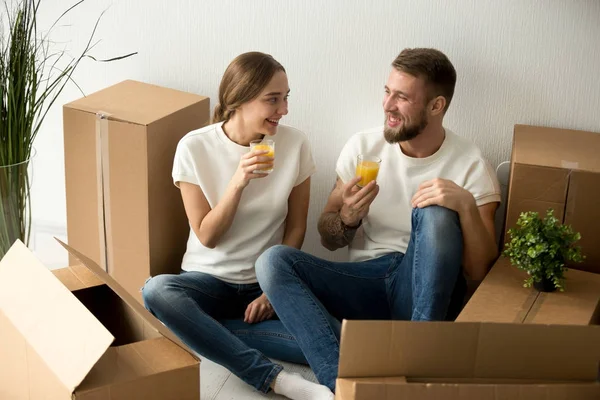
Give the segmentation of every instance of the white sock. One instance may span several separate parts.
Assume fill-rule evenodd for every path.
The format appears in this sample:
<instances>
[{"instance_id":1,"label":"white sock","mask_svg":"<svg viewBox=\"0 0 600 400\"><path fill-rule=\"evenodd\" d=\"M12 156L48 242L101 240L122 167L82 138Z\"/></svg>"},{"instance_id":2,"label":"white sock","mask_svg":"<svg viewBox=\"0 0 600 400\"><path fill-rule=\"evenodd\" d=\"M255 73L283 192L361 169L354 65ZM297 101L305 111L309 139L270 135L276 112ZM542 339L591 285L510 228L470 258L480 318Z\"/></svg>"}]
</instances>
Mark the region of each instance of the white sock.
<instances>
[{"instance_id":1,"label":"white sock","mask_svg":"<svg viewBox=\"0 0 600 400\"><path fill-rule=\"evenodd\" d=\"M298 374L292 373L288 373L282 370L276 377L273 385L273 389L275 393L285 396L293 400L334 400L334 395L328 387L308 381Z\"/></svg>"}]
</instances>

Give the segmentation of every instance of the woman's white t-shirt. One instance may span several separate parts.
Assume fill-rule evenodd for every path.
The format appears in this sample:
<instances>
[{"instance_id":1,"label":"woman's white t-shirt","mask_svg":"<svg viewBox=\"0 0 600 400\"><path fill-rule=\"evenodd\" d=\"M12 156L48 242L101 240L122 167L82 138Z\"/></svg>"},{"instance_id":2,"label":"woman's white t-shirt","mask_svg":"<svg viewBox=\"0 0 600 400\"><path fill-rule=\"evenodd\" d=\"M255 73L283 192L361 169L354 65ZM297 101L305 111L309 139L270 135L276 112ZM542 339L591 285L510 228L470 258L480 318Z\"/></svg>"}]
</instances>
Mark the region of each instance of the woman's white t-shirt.
<instances>
[{"instance_id":1,"label":"woman's white t-shirt","mask_svg":"<svg viewBox=\"0 0 600 400\"><path fill-rule=\"evenodd\" d=\"M275 141L275 158L273 171L265 178L253 179L244 190L231 227L222 237L215 248L211 249L203 246L191 228L181 268L186 271L198 271L212 275L227 282L244 284L256 282L254 263L261 253L270 247L282 242L288 210L288 199L292 189L310 177L316 170L309 143L305 134L289 126L279 125L276 135L268 138ZM222 197L239 164L241 156L249 151L249 147L242 146L230 140L223 131L221 122L191 132L182 138L177 147L172 174L175 185L186 182L200 186L211 208L214 208Z\"/></svg>"}]
</instances>

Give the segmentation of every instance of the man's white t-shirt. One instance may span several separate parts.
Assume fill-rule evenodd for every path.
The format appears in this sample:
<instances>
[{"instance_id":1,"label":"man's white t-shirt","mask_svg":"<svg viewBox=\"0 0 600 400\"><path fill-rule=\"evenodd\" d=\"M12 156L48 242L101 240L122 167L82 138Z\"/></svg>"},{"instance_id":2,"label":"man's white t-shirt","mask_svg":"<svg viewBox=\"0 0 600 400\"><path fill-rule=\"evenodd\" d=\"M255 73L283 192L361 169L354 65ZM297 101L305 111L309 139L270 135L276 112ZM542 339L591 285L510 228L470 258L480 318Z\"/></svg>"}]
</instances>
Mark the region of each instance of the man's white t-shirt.
<instances>
[{"instance_id":1,"label":"man's white t-shirt","mask_svg":"<svg viewBox=\"0 0 600 400\"><path fill-rule=\"evenodd\" d=\"M426 158L412 158L404 154L398 144L390 144L384 139L383 126L372 130L358 133L351 137L342 150L337 162L336 171L340 179L345 183L355 177L356 159L359 154L378 156L382 160L377 179L380 190L370 207L368 215L363 219L362 232L357 234L349 247L349 256L351 261L361 261L378 257L393 252L405 253L410 239L412 206L411 201L420 184L430 179L439 178L450 180L472 193L478 206L493 202L500 202L500 187L495 173L480 151L474 144L446 129L445 141L436 153Z\"/></svg>"},{"instance_id":2,"label":"man's white t-shirt","mask_svg":"<svg viewBox=\"0 0 600 400\"><path fill-rule=\"evenodd\" d=\"M288 198L293 188L303 182L315 172L315 165L308 140L304 133L288 126L279 125L276 135L268 138L275 141L275 153L274 170L265 178L253 179L244 190L232 224L214 249L203 246L191 228L181 268L186 271L198 271L212 275L227 282L244 284L257 282L253 264L263 251L272 246L282 242L288 210ZM199 185L212 210L222 197L239 164L241 156L249 151L249 147L242 146L230 140L223 131L221 122L188 133L180 140L176 152L172 174L175 185L184 182Z\"/></svg>"}]
</instances>

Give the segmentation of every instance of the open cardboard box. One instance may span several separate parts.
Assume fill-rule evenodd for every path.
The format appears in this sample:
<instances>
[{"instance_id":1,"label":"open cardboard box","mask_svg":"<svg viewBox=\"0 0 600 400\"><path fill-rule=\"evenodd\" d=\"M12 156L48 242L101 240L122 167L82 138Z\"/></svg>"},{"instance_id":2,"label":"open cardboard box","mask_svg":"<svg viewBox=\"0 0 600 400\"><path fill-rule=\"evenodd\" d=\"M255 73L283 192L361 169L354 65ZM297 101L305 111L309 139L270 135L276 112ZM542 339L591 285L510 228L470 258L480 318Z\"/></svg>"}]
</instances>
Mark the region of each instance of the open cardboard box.
<instances>
[{"instance_id":1,"label":"open cardboard box","mask_svg":"<svg viewBox=\"0 0 600 400\"><path fill-rule=\"evenodd\" d=\"M366 400L407 399L414 400L447 399L515 400L520 399L600 399L600 385L598 379L600 356L600 326L578 326L481 323L382 321L343 321L339 368L336 390L336 400Z\"/></svg>"},{"instance_id":2,"label":"open cardboard box","mask_svg":"<svg viewBox=\"0 0 600 400\"><path fill-rule=\"evenodd\" d=\"M64 399L105 400L135 399L154 400L168 399L199 400L200 394L199 359L120 285L94 262L61 242L66 249L84 265L51 272L18 240L0 262L0 399Z\"/></svg>"}]
</instances>

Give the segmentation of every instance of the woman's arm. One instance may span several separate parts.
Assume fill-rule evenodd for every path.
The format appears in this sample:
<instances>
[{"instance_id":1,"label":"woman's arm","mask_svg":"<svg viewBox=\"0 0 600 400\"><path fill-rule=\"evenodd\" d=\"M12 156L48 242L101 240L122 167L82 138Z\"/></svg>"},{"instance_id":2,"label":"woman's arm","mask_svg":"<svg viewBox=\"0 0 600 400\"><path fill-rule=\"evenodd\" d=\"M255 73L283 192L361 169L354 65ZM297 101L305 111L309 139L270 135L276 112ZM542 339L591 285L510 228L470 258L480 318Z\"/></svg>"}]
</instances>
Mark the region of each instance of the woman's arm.
<instances>
[{"instance_id":1,"label":"woman's arm","mask_svg":"<svg viewBox=\"0 0 600 400\"><path fill-rule=\"evenodd\" d=\"M269 151L252 151L242 156L239 165L224 194L216 206L212 210L200 186L184 182L179 182L182 197L186 213L192 229L202 244L209 248L215 248L222 237L230 228L236 213L243 191L252 179L266 178L267 174L254 174L258 164L269 164L273 163L273 158L264 156Z\"/></svg>"},{"instance_id":2,"label":"woman's arm","mask_svg":"<svg viewBox=\"0 0 600 400\"><path fill-rule=\"evenodd\" d=\"M285 223L285 229L282 244L300 249L304 240L307 224L307 217L309 205L310 193L310 177L300 184L293 188L288 199L288 212Z\"/></svg>"},{"instance_id":3,"label":"woman's arm","mask_svg":"<svg viewBox=\"0 0 600 400\"><path fill-rule=\"evenodd\" d=\"M186 213L192 229L200 241L205 247L214 248L221 237L230 228L239 204L243 188L239 188L234 185L230 184L227 189L223 197L214 209L211 209L200 187L197 185L184 182L180 182L180 189Z\"/></svg>"}]
</instances>

